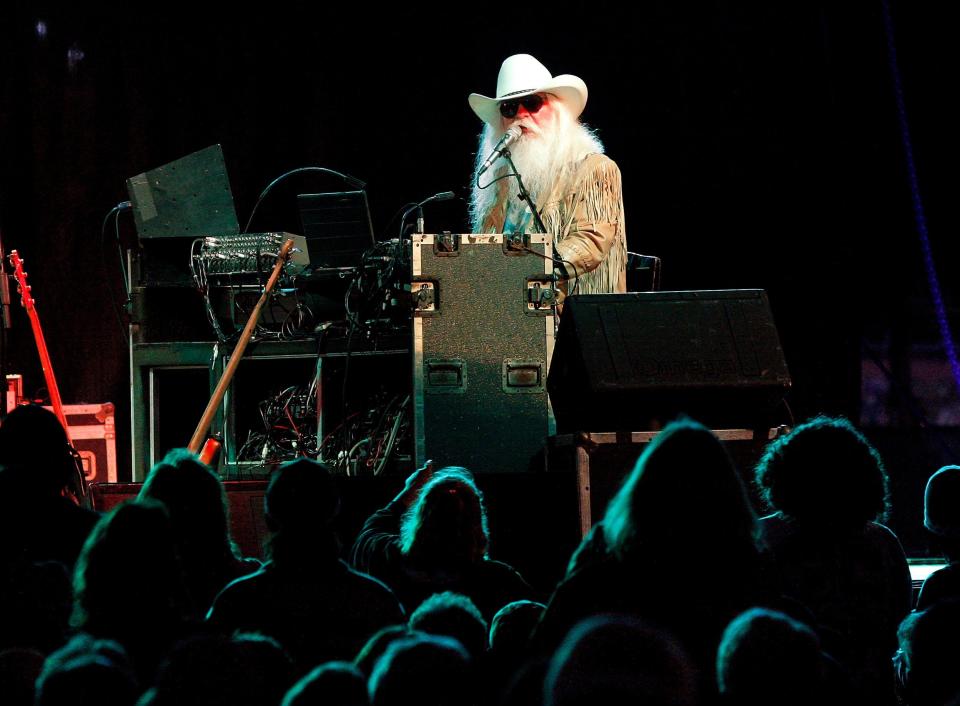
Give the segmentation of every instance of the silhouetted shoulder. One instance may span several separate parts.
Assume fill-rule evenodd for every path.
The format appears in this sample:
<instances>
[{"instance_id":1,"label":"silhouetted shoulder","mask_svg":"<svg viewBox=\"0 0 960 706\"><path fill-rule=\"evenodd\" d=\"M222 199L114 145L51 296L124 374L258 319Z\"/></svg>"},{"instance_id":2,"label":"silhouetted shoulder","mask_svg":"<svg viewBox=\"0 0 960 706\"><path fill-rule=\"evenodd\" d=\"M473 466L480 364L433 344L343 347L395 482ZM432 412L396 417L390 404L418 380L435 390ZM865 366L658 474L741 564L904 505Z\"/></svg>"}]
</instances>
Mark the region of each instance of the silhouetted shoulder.
<instances>
[{"instance_id":1,"label":"silhouetted shoulder","mask_svg":"<svg viewBox=\"0 0 960 706\"><path fill-rule=\"evenodd\" d=\"M960 564L950 564L929 575L923 583L916 606L918 611L924 610L945 599L960 599Z\"/></svg>"}]
</instances>

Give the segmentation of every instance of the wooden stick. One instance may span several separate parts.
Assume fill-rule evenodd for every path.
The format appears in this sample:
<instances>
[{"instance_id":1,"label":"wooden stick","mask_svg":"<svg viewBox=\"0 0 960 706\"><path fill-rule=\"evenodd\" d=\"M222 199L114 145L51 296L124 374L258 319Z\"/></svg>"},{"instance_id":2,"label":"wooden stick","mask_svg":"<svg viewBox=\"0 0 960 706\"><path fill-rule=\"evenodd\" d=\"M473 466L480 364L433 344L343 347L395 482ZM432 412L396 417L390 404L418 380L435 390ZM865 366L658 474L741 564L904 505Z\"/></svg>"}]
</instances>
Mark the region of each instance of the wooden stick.
<instances>
[{"instance_id":1,"label":"wooden stick","mask_svg":"<svg viewBox=\"0 0 960 706\"><path fill-rule=\"evenodd\" d=\"M294 239L288 239L282 247L273 270L265 288L250 316L225 370L187 447L190 452L197 453L204 441L217 410L221 403L243 356L245 350L258 322L261 310L277 282L283 266L290 251L294 245Z\"/></svg>"}]
</instances>

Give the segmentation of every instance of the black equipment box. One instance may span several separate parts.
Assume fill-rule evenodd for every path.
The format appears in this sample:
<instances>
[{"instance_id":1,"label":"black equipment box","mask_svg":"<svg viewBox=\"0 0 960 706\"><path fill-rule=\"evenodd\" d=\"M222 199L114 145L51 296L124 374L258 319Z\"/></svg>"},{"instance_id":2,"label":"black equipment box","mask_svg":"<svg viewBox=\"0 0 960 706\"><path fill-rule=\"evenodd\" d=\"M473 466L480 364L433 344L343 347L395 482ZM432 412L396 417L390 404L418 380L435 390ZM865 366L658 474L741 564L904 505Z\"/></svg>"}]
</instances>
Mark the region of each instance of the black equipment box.
<instances>
[{"instance_id":1,"label":"black equipment box","mask_svg":"<svg viewBox=\"0 0 960 706\"><path fill-rule=\"evenodd\" d=\"M416 234L412 238L413 356L415 458L418 465L431 458L439 465L462 465L477 473L520 472L543 466L543 446L554 427L546 390L548 366L553 346L555 322L555 294L552 284L552 243L547 236Z\"/></svg>"},{"instance_id":2,"label":"black equipment box","mask_svg":"<svg viewBox=\"0 0 960 706\"><path fill-rule=\"evenodd\" d=\"M551 474L575 472L576 486L580 537L584 537L595 523L603 518L607 505L633 470L641 454L659 432L648 431L644 432L623 432L560 434L549 438L547 446L547 466ZM713 433L722 441L742 478L756 512L761 515L766 508L752 481L753 470L769 442L790 431L786 426L762 430L736 429L714 429Z\"/></svg>"},{"instance_id":3,"label":"black equipment box","mask_svg":"<svg viewBox=\"0 0 960 706\"><path fill-rule=\"evenodd\" d=\"M762 428L776 425L770 417L792 384L764 290L706 290L583 295L567 298L558 330L557 345L547 386L560 432L656 430L679 414L686 414L713 428Z\"/></svg>"}]
</instances>

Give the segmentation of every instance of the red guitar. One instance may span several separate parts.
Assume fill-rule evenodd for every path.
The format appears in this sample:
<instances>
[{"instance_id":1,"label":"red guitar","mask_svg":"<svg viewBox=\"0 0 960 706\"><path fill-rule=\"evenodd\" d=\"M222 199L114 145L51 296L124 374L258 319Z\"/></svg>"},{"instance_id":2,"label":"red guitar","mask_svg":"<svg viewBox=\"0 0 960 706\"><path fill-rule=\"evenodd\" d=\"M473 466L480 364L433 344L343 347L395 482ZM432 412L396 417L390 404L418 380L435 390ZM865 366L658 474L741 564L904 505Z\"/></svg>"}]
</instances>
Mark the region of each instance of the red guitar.
<instances>
[{"instance_id":1,"label":"red guitar","mask_svg":"<svg viewBox=\"0 0 960 706\"><path fill-rule=\"evenodd\" d=\"M28 314L36 343L46 384L53 409L65 431L68 442L72 446L72 441L62 402L34 300L31 293L31 286L27 284L27 274L23 268L23 261L16 250L11 250L9 257L12 266L14 270L13 274L17 281L22 305ZM82 468L78 458L74 452L77 469L76 477L71 490L79 500L87 494L86 482Z\"/></svg>"}]
</instances>

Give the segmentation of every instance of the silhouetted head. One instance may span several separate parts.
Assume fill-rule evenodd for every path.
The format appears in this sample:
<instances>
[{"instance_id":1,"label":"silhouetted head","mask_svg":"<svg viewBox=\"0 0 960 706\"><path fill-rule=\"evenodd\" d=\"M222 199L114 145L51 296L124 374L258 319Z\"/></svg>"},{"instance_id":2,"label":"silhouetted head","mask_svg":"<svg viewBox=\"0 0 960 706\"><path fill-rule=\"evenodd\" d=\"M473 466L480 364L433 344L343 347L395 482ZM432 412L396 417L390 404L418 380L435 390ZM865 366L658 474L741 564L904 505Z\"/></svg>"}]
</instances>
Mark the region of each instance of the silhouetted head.
<instances>
[{"instance_id":1,"label":"silhouetted head","mask_svg":"<svg viewBox=\"0 0 960 706\"><path fill-rule=\"evenodd\" d=\"M950 465L943 467L931 476L926 485L924 499L924 525L927 531L931 533L951 561L960 560L960 466Z\"/></svg>"},{"instance_id":2,"label":"silhouetted head","mask_svg":"<svg viewBox=\"0 0 960 706\"><path fill-rule=\"evenodd\" d=\"M604 519L604 533L610 550L621 560L629 557L634 550L642 548L664 555L680 555L717 560L732 553L755 552L756 520L741 479L722 444L710 430L691 420L681 420L670 424L649 444L608 506Z\"/></svg>"},{"instance_id":3,"label":"silhouetted head","mask_svg":"<svg viewBox=\"0 0 960 706\"><path fill-rule=\"evenodd\" d=\"M486 557L489 540L486 512L482 495L468 470L461 467L447 467L437 471L433 478L425 485L416 501L403 518L401 533L402 551L417 562L439 565L469 565L480 561Z\"/></svg>"},{"instance_id":4,"label":"silhouetted head","mask_svg":"<svg viewBox=\"0 0 960 706\"><path fill-rule=\"evenodd\" d=\"M491 620L489 634L489 651L499 654L516 657L518 661L526 654L529 642L534 630L545 610L545 604L527 600L518 600L510 603L502 607Z\"/></svg>"},{"instance_id":5,"label":"silhouetted head","mask_svg":"<svg viewBox=\"0 0 960 706\"><path fill-rule=\"evenodd\" d=\"M545 681L544 692L544 706L624 706L638 704L653 706L691 706L696 703L695 673L684 651L670 635L652 628L633 617L618 615L598 615L578 623L569 633L552 658Z\"/></svg>"},{"instance_id":6,"label":"silhouetted head","mask_svg":"<svg viewBox=\"0 0 960 706\"><path fill-rule=\"evenodd\" d=\"M212 560L219 555L235 553L230 539L228 502L223 485L214 472L195 455L185 449L174 449L152 468L139 493L139 499L154 499L166 506L182 554L186 552Z\"/></svg>"},{"instance_id":7,"label":"silhouetted head","mask_svg":"<svg viewBox=\"0 0 960 706\"><path fill-rule=\"evenodd\" d=\"M75 462L64 428L54 413L38 405L17 406L7 416L0 427L0 465L25 471L24 480L33 491L48 495L59 495L61 491L72 483L75 471Z\"/></svg>"},{"instance_id":8,"label":"silhouetted head","mask_svg":"<svg viewBox=\"0 0 960 706\"><path fill-rule=\"evenodd\" d=\"M748 706L773 703L804 705L815 703L827 695L822 692L825 676L824 663L818 637L810 628L778 611L756 608L743 613L731 622L725 631L718 650L716 666L719 691L732 703Z\"/></svg>"},{"instance_id":9,"label":"silhouetted head","mask_svg":"<svg viewBox=\"0 0 960 706\"><path fill-rule=\"evenodd\" d=\"M293 678L293 667L290 659L276 640L256 633L239 633L231 637L217 636L202 636L183 641L174 648L161 666L157 676L151 704L155 706L256 706L279 703Z\"/></svg>"},{"instance_id":10,"label":"silhouetted head","mask_svg":"<svg viewBox=\"0 0 960 706\"><path fill-rule=\"evenodd\" d=\"M306 458L301 458L281 465L273 475L265 496L266 521L271 531L276 532L328 528L339 512L340 500L334 476L325 464Z\"/></svg>"},{"instance_id":11,"label":"silhouetted head","mask_svg":"<svg viewBox=\"0 0 960 706\"><path fill-rule=\"evenodd\" d=\"M471 599L465 595L448 591L432 595L420 604L409 618L408 625L411 630L417 630L430 634L447 636L457 639L475 659L480 658L487 650L487 624L480 611Z\"/></svg>"},{"instance_id":12,"label":"silhouetted head","mask_svg":"<svg viewBox=\"0 0 960 706\"><path fill-rule=\"evenodd\" d=\"M34 703L38 706L62 706L66 704L76 704L80 706L132 706L140 692L135 674L121 645L111 640L97 639L85 634L79 634L71 639L67 644L48 657L36 684L36 698Z\"/></svg>"},{"instance_id":13,"label":"silhouetted head","mask_svg":"<svg viewBox=\"0 0 960 706\"><path fill-rule=\"evenodd\" d=\"M368 682L368 691L372 706L406 706L410 704L430 704L434 706L470 706L479 702L473 665L469 654L458 641L448 637L421 634L393 641L376 664Z\"/></svg>"},{"instance_id":14,"label":"silhouetted head","mask_svg":"<svg viewBox=\"0 0 960 706\"><path fill-rule=\"evenodd\" d=\"M351 662L335 661L321 664L297 682L286 694L281 706L313 706L317 704L335 704L339 706L365 706L369 703L366 676Z\"/></svg>"},{"instance_id":15,"label":"silhouetted head","mask_svg":"<svg viewBox=\"0 0 960 706\"><path fill-rule=\"evenodd\" d=\"M382 628L372 635L360 650L353 662L361 671L369 677L374 667L391 643L396 640L416 634L405 624L397 624Z\"/></svg>"},{"instance_id":16,"label":"silhouetted head","mask_svg":"<svg viewBox=\"0 0 960 706\"><path fill-rule=\"evenodd\" d=\"M272 477L265 496L265 520L271 532L269 551L271 558L278 563L285 563L287 557L301 557L309 553L317 558L332 558L336 556L337 545L333 524L340 507L340 498L334 476L326 465L307 458L302 458L281 465Z\"/></svg>"},{"instance_id":17,"label":"silhouetted head","mask_svg":"<svg viewBox=\"0 0 960 706\"><path fill-rule=\"evenodd\" d=\"M856 527L871 520L883 521L888 507L888 482L885 468L878 452L848 420L843 418L818 417L796 427L792 432L770 444L756 467L756 481L770 507L796 520L811 524Z\"/></svg>"},{"instance_id":18,"label":"silhouetted head","mask_svg":"<svg viewBox=\"0 0 960 706\"><path fill-rule=\"evenodd\" d=\"M164 626L183 618L187 611L182 572L166 509L154 500L123 502L101 519L88 537L78 559L74 575L74 606L70 624L95 635L117 639L130 647L121 637L137 636L139 625Z\"/></svg>"}]
</instances>

